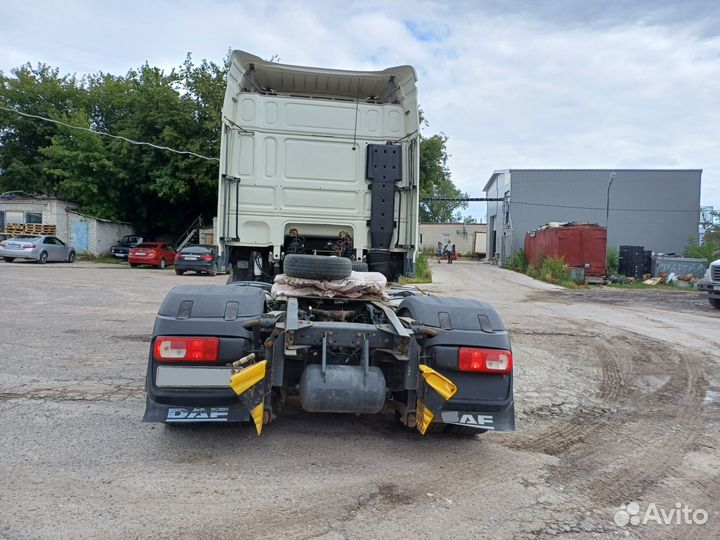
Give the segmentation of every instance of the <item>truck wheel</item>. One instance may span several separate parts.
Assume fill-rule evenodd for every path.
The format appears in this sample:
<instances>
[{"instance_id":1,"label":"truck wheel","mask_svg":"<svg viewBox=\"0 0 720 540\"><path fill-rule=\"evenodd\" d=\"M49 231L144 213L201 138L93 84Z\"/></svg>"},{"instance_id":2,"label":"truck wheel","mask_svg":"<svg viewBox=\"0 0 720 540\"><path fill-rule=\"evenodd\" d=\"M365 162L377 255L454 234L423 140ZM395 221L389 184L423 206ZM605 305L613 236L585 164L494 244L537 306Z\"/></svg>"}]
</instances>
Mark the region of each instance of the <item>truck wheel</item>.
<instances>
[{"instance_id":1,"label":"truck wheel","mask_svg":"<svg viewBox=\"0 0 720 540\"><path fill-rule=\"evenodd\" d=\"M352 269L352 263L348 258L341 257L292 254L286 256L284 260L284 273L291 277L325 280L329 280L342 279L350 276Z\"/></svg>"},{"instance_id":2,"label":"truck wheel","mask_svg":"<svg viewBox=\"0 0 720 540\"><path fill-rule=\"evenodd\" d=\"M470 437L481 434L486 432L487 430L483 429L479 429L470 427L455 425L448 425L446 432L451 435L463 437Z\"/></svg>"},{"instance_id":3,"label":"truck wheel","mask_svg":"<svg viewBox=\"0 0 720 540\"><path fill-rule=\"evenodd\" d=\"M708 300L711 306L715 308L716 309L720 309L720 299L714 298L709 298Z\"/></svg>"},{"instance_id":4,"label":"truck wheel","mask_svg":"<svg viewBox=\"0 0 720 540\"><path fill-rule=\"evenodd\" d=\"M367 263L360 261L352 261L352 271L362 272L366 272L368 271L368 267Z\"/></svg>"}]
</instances>

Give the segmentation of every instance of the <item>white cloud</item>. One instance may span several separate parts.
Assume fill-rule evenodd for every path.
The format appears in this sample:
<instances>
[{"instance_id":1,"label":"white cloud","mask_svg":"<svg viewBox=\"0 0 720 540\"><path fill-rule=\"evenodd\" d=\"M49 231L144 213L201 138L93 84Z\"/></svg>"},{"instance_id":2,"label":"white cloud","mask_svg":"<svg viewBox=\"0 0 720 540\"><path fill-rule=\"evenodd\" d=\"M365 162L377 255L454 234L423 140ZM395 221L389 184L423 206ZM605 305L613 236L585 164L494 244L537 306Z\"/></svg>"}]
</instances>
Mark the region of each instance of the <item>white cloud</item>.
<instances>
[{"instance_id":1,"label":"white cloud","mask_svg":"<svg viewBox=\"0 0 720 540\"><path fill-rule=\"evenodd\" d=\"M105 72L122 73L145 62L167 68L178 65L189 50L196 59L220 60L229 47L244 49L266 58L278 53L282 62L353 69L382 68L398 64L413 64L419 73L420 101L431 125L427 133L443 132L449 136L450 164L454 180L462 189L477 197L493 169L512 167L563 168L703 168L703 203L720 207L720 49L718 10L712 2L675 3L650 0L639 4L558 2L540 3L421 2L384 4L336 2L247 1L179 2L17 2L0 5L4 29L0 39L0 69L6 71L26 61L50 63L65 72ZM485 212L479 204L470 208L478 217Z\"/></svg>"}]
</instances>

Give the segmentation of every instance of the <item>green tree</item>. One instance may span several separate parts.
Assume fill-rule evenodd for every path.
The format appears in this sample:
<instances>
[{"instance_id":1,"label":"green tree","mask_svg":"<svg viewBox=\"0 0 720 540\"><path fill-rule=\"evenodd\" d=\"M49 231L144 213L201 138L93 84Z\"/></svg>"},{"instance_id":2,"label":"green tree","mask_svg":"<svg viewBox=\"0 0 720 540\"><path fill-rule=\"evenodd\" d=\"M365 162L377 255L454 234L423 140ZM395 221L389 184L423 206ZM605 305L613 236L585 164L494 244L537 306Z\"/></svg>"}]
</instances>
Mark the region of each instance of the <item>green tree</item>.
<instances>
[{"instance_id":1,"label":"green tree","mask_svg":"<svg viewBox=\"0 0 720 540\"><path fill-rule=\"evenodd\" d=\"M717 221L720 216L720 212L713 212L714 222L706 224L705 232L702 243L698 245L696 239L692 237L689 238L688 243L683 254L687 257L700 258L704 259L707 265L720 258L720 223Z\"/></svg>"},{"instance_id":2,"label":"green tree","mask_svg":"<svg viewBox=\"0 0 720 540\"><path fill-rule=\"evenodd\" d=\"M428 138L421 137L419 157L420 161L420 220L426 222L458 222L463 220L462 214L458 210L467 208L468 202L452 201L428 201L422 199L433 198L443 198L460 199L468 196L453 184L447 164L448 155L446 146L447 138L444 134L437 134Z\"/></svg>"},{"instance_id":3,"label":"green tree","mask_svg":"<svg viewBox=\"0 0 720 540\"><path fill-rule=\"evenodd\" d=\"M58 179L47 173L44 167L43 150L52 146L54 137L60 132L58 126L15 114L0 109L0 192L20 190L30 193L56 195L58 188ZM0 106L40 116L57 118L63 115L72 115L84 109L87 105L84 81L78 80L73 76L60 76L59 70L41 63L34 67L28 63L11 71L10 77L0 72Z\"/></svg>"},{"instance_id":4,"label":"green tree","mask_svg":"<svg viewBox=\"0 0 720 540\"><path fill-rule=\"evenodd\" d=\"M21 190L32 193L56 195L81 204L86 212L102 218L131 221L142 233L181 232L199 213L210 217L215 213L217 181L217 163L122 141L0 111L0 191ZM182 66L168 73L147 64L121 77L100 73L78 80L74 77L61 77L58 70L40 64L36 69L26 65L12 72L14 76L0 78L0 104L67 123L157 145L186 150L213 157L219 155L221 109L224 96L226 66L204 61L195 66L189 54Z\"/></svg>"}]
</instances>

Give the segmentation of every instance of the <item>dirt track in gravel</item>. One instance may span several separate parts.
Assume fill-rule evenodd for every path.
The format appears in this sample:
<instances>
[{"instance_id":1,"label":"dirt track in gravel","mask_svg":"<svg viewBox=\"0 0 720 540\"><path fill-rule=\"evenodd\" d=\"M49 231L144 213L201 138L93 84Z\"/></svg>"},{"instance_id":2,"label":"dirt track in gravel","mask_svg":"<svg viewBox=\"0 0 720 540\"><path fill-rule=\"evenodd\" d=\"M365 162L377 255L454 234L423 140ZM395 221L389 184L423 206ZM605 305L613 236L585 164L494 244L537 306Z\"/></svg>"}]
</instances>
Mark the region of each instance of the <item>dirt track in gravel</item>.
<instances>
[{"instance_id":1,"label":"dirt track in gravel","mask_svg":"<svg viewBox=\"0 0 720 540\"><path fill-rule=\"evenodd\" d=\"M705 309L706 300L688 293L614 290L565 291L492 266L463 263L433 265L436 283L422 288L442 294L482 298L495 305L511 332L514 347L517 432L488 434L473 438L425 437L402 431L391 417L312 415L290 410L257 437L248 427L200 426L185 430L142 424L144 368L154 312L167 291L176 284L224 282L225 277L176 276L172 273L84 263L46 266L0 263L5 292L0 309L0 420L3 426L0 451L0 537L11 538L383 538L567 537L710 538L720 537L720 401L720 311ZM616 526L613 517L622 505L635 501L672 510L677 502L709 512L706 524Z\"/></svg>"}]
</instances>

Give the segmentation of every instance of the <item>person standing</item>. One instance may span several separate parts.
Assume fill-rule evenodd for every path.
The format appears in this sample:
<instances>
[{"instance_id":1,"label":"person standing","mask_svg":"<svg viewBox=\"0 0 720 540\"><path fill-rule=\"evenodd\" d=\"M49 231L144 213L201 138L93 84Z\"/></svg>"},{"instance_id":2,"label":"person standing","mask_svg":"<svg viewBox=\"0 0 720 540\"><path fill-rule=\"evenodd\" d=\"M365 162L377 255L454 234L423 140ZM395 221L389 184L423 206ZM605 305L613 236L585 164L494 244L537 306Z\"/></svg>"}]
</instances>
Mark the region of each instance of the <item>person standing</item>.
<instances>
[{"instance_id":1,"label":"person standing","mask_svg":"<svg viewBox=\"0 0 720 540\"><path fill-rule=\"evenodd\" d=\"M448 264L451 264L455 254L455 243L452 241L448 243L447 248Z\"/></svg>"},{"instance_id":2,"label":"person standing","mask_svg":"<svg viewBox=\"0 0 720 540\"><path fill-rule=\"evenodd\" d=\"M443 253L443 247L442 242L438 241L436 249L436 254L438 263L441 262L442 257Z\"/></svg>"}]
</instances>

